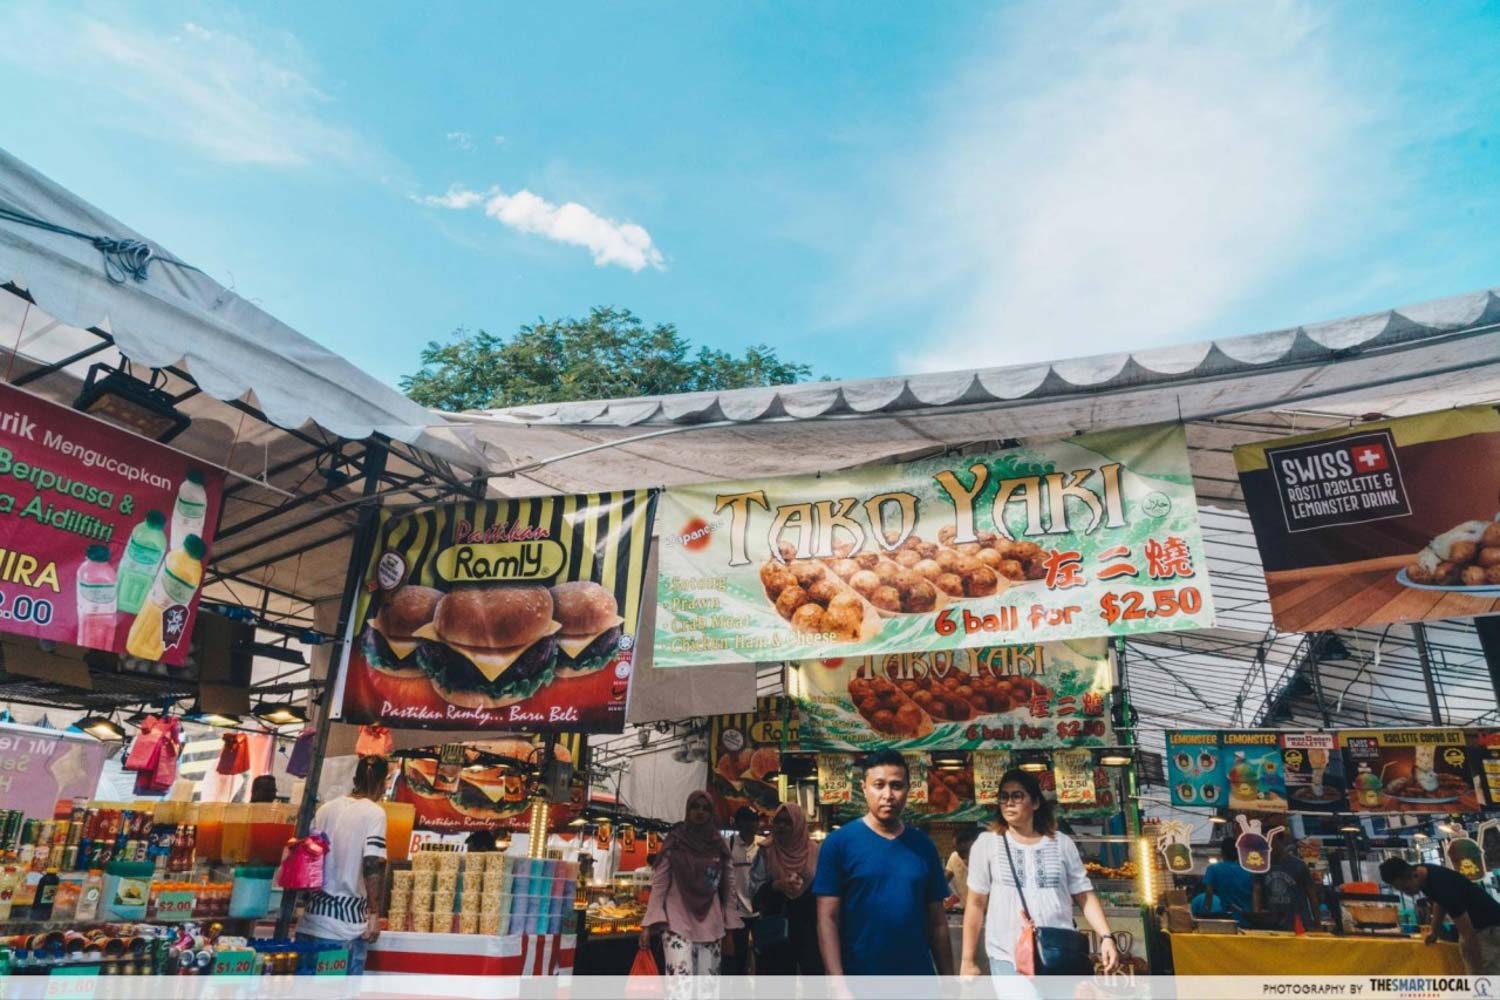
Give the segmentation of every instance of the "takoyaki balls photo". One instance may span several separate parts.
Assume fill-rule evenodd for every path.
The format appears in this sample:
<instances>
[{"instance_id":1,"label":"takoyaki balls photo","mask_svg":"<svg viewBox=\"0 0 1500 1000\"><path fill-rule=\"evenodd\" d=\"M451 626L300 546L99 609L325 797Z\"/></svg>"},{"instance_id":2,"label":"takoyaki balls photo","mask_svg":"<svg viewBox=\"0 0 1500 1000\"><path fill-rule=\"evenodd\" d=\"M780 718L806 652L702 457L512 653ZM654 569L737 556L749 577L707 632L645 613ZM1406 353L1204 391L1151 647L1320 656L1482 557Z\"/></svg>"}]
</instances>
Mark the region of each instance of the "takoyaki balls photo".
<instances>
[{"instance_id":1,"label":"takoyaki balls photo","mask_svg":"<svg viewBox=\"0 0 1500 1000\"><path fill-rule=\"evenodd\" d=\"M962 575L962 585L964 594L969 597L981 597L993 595L999 589L999 579L994 570L983 566L978 566Z\"/></svg>"},{"instance_id":2,"label":"takoyaki balls photo","mask_svg":"<svg viewBox=\"0 0 1500 1000\"><path fill-rule=\"evenodd\" d=\"M877 586L869 596L872 604L879 610L890 612L900 612L904 610L900 591L892 585Z\"/></svg>"},{"instance_id":3,"label":"takoyaki balls photo","mask_svg":"<svg viewBox=\"0 0 1500 1000\"><path fill-rule=\"evenodd\" d=\"M775 605L778 612L784 618L791 619L794 613L810 601L810 597L807 591L794 583L782 590L775 599Z\"/></svg>"},{"instance_id":4,"label":"takoyaki balls photo","mask_svg":"<svg viewBox=\"0 0 1500 1000\"><path fill-rule=\"evenodd\" d=\"M828 578L820 578L805 586L811 600L820 604L827 605L836 597L845 591L839 584Z\"/></svg>"},{"instance_id":5,"label":"takoyaki balls photo","mask_svg":"<svg viewBox=\"0 0 1500 1000\"><path fill-rule=\"evenodd\" d=\"M796 579L786 567L773 562L767 562L760 571L760 577L767 594L773 601L787 588L798 585Z\"/></svg>"},{"instance_id":6,"label":"takoyaki balls photo","mask_svg":"<svg viewBox=\"0 0 1500 1000\"><path fill-rule=\"evenodd\" d=\"M881 585L895 585L898 577L907 569L896 562L886 559L881 559L874 568L874 572Z\"/></svg>"},{"instance_id":7,"label":"takoyaki balls photo","mask_svg":"<svg viewBox=\"0 0 1500 1000\"><path fill-rule=\"evenodd\" d=\"M933 585L925 580L899 596L902 606L905 611L913 613L920 613L932 611L936 607L937 597L937 591Z\"/></svg>"},{"instance_id":8,"label":"takoyaki balls photo","mask_svg":"<svg viewBox=\"0 0 1500 1000\"><path fill-rule=\"evenodd\" d=\"M833 561L830 565L830 569L841 578L847 581L862 569L857 560L844 558Z\"/></svg>"},{"instance_id":9,"label":"takoyaki balls photo","mask_svg":"<svg viewBox=\"0 0 1500 1000\"><path fill-rule=\"evenodd\" d=\"M820 564L810 561L793 561L788 567L796 579L798 584L805 588L815 581L823 579L824 571Z\"/></svg>"},{"instance_id":10,"label":"takoyaki balls photo","mask_svg":"<svg viewBox=\"0 0 1500 1000\"><path fill-rule=\"evenodd\" d=\"M942 574L944 570L940 563L933 559L923 559L914 566L915 571L930 580L935 579Z\"/></svg>"},{"instance_id":11,"label":"takoyaki balls photo","mask_svg":"<svg viewBox=\"0 0 1500 1000\"><path fill-rule=\"evenodd\" d=\"M922 557L920 553L910 549L903 549L894 554L893 560L899 565L905 567L911 567L922 561Z\"/></svg>"},{"instance_id":12,"label":"takoyaki balls photo","mask_svg":"<svg viewBox=\"0 0 1500 1000\"><path fill-rule=\"evenodd\" d=\"M804 632L826 632L825 612L822 607L814 603L809 602L802 605L795 610L791 617L791 624L794 629Z\"/></svg>"},{"instance_id":13,"label":"takoyaki balls photo","mask_svg":"<svg viewBox=\"0 0 1500 1000\"><path fill-rule=\"evenodd\" d=\"M957 597L964 597L963 579L955 572L946 572L938 577L935 582L937 588L950 596Z\"/></svg>"},{"instance_id":14,"label":"takoyaki balls photo","mask_svg":"<svg viewBox=\"0 0 1500 1000\"><path fill-rule=\"evenodd\" d=\"M877 589L883 587L883 582L874 570L861 570L850 577L849 584L854 590L867 597L873 595Z\"/></svg>"}]
</instances>

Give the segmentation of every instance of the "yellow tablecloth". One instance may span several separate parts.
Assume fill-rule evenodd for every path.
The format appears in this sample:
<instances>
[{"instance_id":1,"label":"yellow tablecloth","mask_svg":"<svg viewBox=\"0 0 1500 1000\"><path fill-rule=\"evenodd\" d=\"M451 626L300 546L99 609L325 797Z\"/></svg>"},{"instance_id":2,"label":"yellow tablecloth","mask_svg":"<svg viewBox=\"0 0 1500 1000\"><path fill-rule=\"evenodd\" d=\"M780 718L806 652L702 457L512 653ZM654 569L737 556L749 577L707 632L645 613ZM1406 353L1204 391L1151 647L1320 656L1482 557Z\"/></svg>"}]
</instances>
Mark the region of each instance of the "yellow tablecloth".
<instances>
[{"instance_id":1,"label":"yellow tablecloth","mask_svg":"<svg viewBox=\"0 0 1500 1000\"><path fill-rule=\"evenodd\" d=\"M1235 935L1169 934L1175 972L1179 975L1435 975L1463 974L1464 968L1458 945L1443 941L1428 946L1419 938L1383 938L1307 934L1301 937L1288 933L1260 932Z\"/></svg>"}]
</instances>

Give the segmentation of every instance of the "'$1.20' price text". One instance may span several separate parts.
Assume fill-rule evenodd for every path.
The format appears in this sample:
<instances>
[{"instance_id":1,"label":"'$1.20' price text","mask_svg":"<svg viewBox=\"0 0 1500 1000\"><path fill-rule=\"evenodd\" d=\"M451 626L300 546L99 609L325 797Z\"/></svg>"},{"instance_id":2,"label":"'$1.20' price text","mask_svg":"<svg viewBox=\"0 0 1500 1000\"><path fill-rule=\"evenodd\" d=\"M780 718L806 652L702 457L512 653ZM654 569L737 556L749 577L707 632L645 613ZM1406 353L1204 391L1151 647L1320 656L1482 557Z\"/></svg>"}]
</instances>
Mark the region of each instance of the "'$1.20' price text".
<instances>
[{"instance_id":1,"label":"'$1.20' price text","mask_svg":"<svg viewBox=\"0 0 1500 1000\"><path fill-rule=\"evenodd\" d=\"M1118 593L1107 593L1100 598L1101 617L1111 626L1121 621L1136 621L1170 617L1180 614L1194 615L1203 608L1202 596L1196 587L1184 587L1179 589L1166 588L1148 592L1134 590Z\"/></svg>"}]
</instances>

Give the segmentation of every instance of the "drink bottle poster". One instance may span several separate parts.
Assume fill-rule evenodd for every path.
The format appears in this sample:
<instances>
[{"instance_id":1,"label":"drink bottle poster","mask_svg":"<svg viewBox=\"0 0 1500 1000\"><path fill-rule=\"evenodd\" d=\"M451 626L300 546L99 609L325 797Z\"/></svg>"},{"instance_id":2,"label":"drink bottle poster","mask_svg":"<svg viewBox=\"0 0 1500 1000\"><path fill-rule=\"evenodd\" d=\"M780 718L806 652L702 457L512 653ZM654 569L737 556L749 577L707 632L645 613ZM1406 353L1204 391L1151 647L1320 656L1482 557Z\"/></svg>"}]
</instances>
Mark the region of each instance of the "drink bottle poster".
<instances>
[{"instance_id":1,"label":"drink bottle poster","mask_svg":"<svg viewBox=\"0 0 1500 1000\"><path fill-rule=\"evenodd\" d=\"M8 385L0 385L0 632L86 647L179 667L187 657L203 572L219 514L223 488L223 472L192 457Z\"/></svg>"},{"instance_id":2,"label":"drink bottle poster","mask_svg":"<svg viewBox=\"0 0 1500 1000\"><path fill-rule=\"evenodd\" d=\"M1500 462L1500 408L1473 406L1366 423L1234 448L1234 458L1264 569L1273 618L1282 632L1308 632L1379 626L1399 622L1472 617L1500 611L1500 521L1495 484L1484 472Z\"/></svg>"},{"instance_id":3,"label":"drink bottle poster","mask_svg":"<svg viewBox=\"0 0 1500 1000\"><path fill-rule=\"evenodd\" d=\"M802 476L671 488L663 496L654 664L663 667L873 655L1072 640L1211 626L1213 609L1184 430L1177 424L1086 435L975 456L930 458L903 464Z\"/></svg>"},{"instance_id":4,"label":"drink bottle poster","mask_svg":"<svg viewBox=\"0 0 1500 1000\"><path fill-rule=\"evenodd\" d=\"M353 641L346 643L338 700L342 720L408 729L610 733L623 730L657 492L639 491L473 502L384 515L352 617Z\"/></svg>"}]
</instances>

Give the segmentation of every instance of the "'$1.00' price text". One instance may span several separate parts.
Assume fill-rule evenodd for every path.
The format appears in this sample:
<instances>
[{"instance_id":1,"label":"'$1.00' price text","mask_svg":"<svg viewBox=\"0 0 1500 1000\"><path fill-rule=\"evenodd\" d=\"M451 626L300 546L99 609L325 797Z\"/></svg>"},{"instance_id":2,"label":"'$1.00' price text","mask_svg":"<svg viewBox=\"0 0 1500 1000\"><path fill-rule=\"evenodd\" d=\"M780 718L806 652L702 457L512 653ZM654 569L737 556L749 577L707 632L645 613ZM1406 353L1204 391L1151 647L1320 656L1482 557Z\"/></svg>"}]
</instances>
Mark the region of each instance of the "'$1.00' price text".
<instances>
[{"instance_id":1,"label":"'$1.00' price text","mask_svg":"<svg viewBox=\"0 0 1500 1000\"><path fill-rule=\"evenodd\" d=\"M1203 603L1199 590L1194 587L1166 588L1147 592L1132 590L1119 593L1107 593L1100 598L1101 617L1111 626L1121 621L1135 621L1170 617L1180 614L1193 615L1202 609Z\"/></svg>"}]
</instances>

